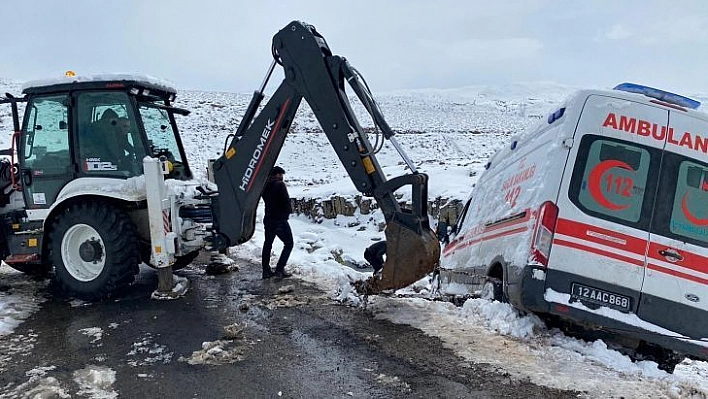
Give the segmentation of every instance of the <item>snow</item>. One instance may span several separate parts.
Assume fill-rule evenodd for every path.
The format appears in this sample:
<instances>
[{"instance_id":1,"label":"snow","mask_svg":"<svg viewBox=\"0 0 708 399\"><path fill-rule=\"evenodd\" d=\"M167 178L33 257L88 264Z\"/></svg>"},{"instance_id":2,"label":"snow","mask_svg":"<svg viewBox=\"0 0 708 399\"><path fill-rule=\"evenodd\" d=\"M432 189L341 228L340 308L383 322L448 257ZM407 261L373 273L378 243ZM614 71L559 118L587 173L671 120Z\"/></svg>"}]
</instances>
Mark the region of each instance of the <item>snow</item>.
<instances>
[{"instance_id":1,"label":"snow","mask_svg":"<svg viewBox=\"0 0 708 399\"><path fill-rule=\"evenodd\" d=\"M23 274L11 269L3 263L0 267L0 337L11 334L19 324L40 308L41 304L46 299L38 292L47 286L47 281L36 281L29 279Z\"/></svg>"},{"instance_id":2,"label":"snow","mask_svg":"<svg viewBox=\"0 0 708 399\"><path fill-rule=\"evenodd\" d=\"M81 396L97 399L112 399L118 397L118 393L112 389L112 385L116 382L116 372L106 367L92 365L88 365L86 368L74 371L73 376L75 382L80 386L80 390L76 393Z\"/></svg>"},{"instance_id":3,"label":"snow","mask_svg":"<svg viewBox=\"0 0 708 399\"><path fill-rule=\"evenodd\" d=\"M688 360L678 366L674 374L663 372L653 361L635 362L599 341L587 342L568 337L556 330L549 330L534 316L522 316L508 305L479 299L468 299L460 308L445 302L429 301L431 286L427 278L395 293L402 297L372 296L364 299L355 294L350 282L368 278L372 273L342 265L362 262L364 248L385 235L379 228L385 219L379 210L366 215L358 213L315 222L302 215L293 215L290 221L296 243L287 268L295 277L315 284L323 289L332 300L354 306L364 306L374 317L410 325L439 340L467 362L488 364L514 378L552 387L587 391L590 397L639 397L708 398L708 363ZM508 143L509 137L542 120L573 88L550 83L509 85L505 87L467 87L454 90L427 90L374 94L399 142L419 170L430 175L429 198L465 200L491 154ZM317 133L318 124L305 104L299 111L277 163L286 169L285 180L292 198L328 198L334 194L352 198L358 194L325 136ZM206 177L206 163L222 153L226 134L234 132L250 98L249 94L193 92L179 92L175 106L194 111L187 117L178 117L191 166L198 179ZM0 348L16 346L30 347L34 338L15 335L14 329L41 306L43 283L32 282L2 265L0 272ZM136 367L171 362L174 354L158 342L160 337L147 334L126 355L129 365ZM202 349L179 361L224 365L239 358L239 340L205 342ZM87 393L95 389L106 397L114 397L115 372L87 364L85 369L75 371L74 377ZM231 257L259 262L264 235L262 228L263 207L260 203L257 215L257 227L252 240L232 249ZM406 165L388 142L376 156L386 175L391 177L406 173ZM28 377L25 390L41 387L61 398L66 395L46 369ZM12 129L7 107L0 107L0 130L9 133ZM83 332L96 345L100 344L100 330L88 326ZM381 374L378 379L387 383L408 386L400 377ZM16 94L20 84L0 80L1 88ZM274 306L296 306L298 299L288 301ZM0 147L7 147L10 138L0 137ZM283 245L276 240L273 250L278 255ZM363 127L371 126L369 119L360 117ZM133 181L130 189L139 188L143 182ZM363 115L361 107L354 106L358 115ZM150 374L141 374L139 378L151 378Z\"/></svg>"},{"instance_id":4,"label":"snow","mask_svg":"<svg viewBox=\"0 0 708 399\"><path fill-rule=\"evenodd\" d=\"M174 84L166 80L147 75L123 73L118 73L114 74L106 74L66 76L66 75L60 77L28 81L21 86L21 90L29 88L60 84L87 82L118 81L134 81L159 88L169 92L176 92Z\"/></svg>"}]
</instances>

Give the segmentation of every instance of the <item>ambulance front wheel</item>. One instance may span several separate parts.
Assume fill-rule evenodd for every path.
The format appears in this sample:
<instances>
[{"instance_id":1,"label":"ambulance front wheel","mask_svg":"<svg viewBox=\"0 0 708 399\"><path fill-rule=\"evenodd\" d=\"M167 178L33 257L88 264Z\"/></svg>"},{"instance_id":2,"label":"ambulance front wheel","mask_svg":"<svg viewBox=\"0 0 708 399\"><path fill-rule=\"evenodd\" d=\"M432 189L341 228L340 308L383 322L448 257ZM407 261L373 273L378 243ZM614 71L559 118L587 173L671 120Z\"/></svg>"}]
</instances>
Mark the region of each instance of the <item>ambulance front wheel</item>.
<instances>
[{"instance_id":1,"label":"ambulance front wheel","mask_svg":"<svg viewBox=\"0 0 708 399\"><path fill-rule=\"evenodd\" d=\"M480 296L482 299L499 301L500 302L505 302L503 291L503 281L492 277L488 277L483 286L481 292Z\"/></svg>"}]
</instances>

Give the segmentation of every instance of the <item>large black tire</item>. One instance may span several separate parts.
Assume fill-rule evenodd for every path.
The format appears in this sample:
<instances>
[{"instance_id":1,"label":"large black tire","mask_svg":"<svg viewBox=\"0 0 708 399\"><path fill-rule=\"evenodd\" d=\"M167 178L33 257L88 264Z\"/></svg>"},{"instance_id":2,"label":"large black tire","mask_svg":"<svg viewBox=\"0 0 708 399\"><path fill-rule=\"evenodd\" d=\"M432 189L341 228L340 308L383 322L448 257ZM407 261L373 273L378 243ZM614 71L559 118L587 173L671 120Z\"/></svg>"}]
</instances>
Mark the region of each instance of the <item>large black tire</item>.
<instances>
[{"instance_id":1,"label":"large black tire","mask_svg":"<svg viewBox=\"0 0 708 399\"><path fill-rule=\"evenodd\" d=\"M51 229L49 246L51 253L51 258L55 267L55 277L61 289L81 299L93 301L103 299L133 282L136 275L139 271L139 245L138 236L134 224L122 210L109 204L98 202L84 202L71 205L56 217Z\"/></svg>"}]
</instances>

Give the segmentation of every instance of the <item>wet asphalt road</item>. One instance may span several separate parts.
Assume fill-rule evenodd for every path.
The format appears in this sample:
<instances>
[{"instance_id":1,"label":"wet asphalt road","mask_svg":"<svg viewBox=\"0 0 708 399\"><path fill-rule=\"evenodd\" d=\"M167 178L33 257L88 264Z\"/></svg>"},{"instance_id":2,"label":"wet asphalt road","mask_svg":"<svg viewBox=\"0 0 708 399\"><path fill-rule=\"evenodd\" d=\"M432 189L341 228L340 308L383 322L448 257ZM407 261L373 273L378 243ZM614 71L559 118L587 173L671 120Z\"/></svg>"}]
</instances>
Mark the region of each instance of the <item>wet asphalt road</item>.
<instances>
[{"instance_id":1,"label":"wet asphalt road","mask_svg":"<svg viewBox=\"0 0 708 399\"><path fill-rule=\"evenodd\" d=\"M41 384L51 381L72 397L92 397L75 382L76 372L89 366L115 371L115 382L103 390L128 398L166 397L171 398L369 398L426 397L465 398L469 397L558 398L578 397L576 392L554 390L524 382L516 382L484 365L469 364L443 347L438 339L426 336L414 328L374 319L366 310L336 304L321 291L296 279L260 281L259 266L242 263L240 271L218 276L206 276L196 264L176 274L188 277L191 284L188 294L179 300L157 301L148 298L156 285L155 272L149 269L142 270L137 282L118 298L100 303L84 304L52 297L11 335L0 339L0 398L20 397L30 389L41 390ZM38 384L30 370L48 369ZM210 352L201 351L204 341L217 347Z\"/></svg>"}]
</instances>

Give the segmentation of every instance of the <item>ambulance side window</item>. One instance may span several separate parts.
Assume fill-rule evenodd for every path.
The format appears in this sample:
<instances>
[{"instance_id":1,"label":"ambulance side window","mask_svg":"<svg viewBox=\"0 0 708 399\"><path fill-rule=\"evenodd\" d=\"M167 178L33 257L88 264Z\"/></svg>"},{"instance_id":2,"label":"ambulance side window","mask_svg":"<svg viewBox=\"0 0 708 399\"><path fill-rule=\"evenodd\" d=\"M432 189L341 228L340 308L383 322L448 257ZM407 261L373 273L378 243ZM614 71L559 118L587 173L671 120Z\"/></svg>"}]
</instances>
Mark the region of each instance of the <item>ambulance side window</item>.
<instances>
[{"instance_id":1,"label":"ambulance side window","mask_svg":"<svg viewBox=\"0 0 708 399\"><path fill-rule=\"evenodd\" d=\"M705 247L708 243L708 165L674 153L666 152L659 189L662 194L658 196L655 214L655 220L652 231L663 236L677 239Z\"/></svg>"},{"instance_id":2,"label":"ambulance side window","mask_svg":"<svg viewBox=\"0 0 708 399\"><path fill-rule=\"evenodd\" d=\"M661 153L657 150L636 144L594 135L585 135L582 140L572 177L569 194L571 201L587 214L604 219L643 229L648 229L652 200Z\"/></svg>"}]
</instances>

